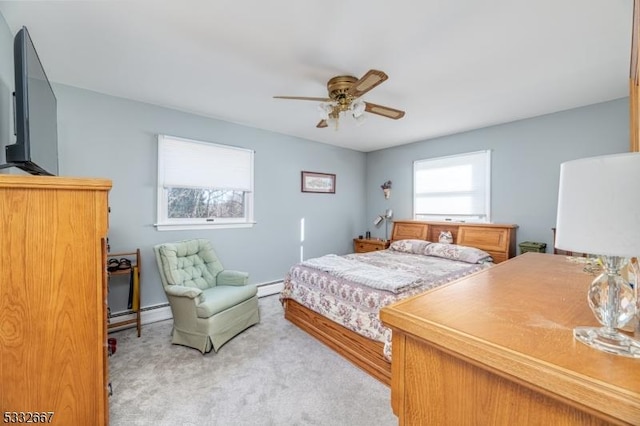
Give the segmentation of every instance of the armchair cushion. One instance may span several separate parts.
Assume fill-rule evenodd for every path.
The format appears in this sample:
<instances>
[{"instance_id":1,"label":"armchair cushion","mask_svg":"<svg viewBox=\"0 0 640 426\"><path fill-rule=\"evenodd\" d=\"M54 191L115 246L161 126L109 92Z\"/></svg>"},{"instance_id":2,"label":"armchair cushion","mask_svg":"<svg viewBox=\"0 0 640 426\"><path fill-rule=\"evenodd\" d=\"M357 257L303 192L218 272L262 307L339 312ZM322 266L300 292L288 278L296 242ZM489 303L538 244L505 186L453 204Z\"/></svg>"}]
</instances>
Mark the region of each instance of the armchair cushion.
<instances>
[{"instance_id":1,"label":"armchair cushion","mask_svg":"<svg viewBox=\"0 0 640 426\"><path fill-rule=\"evenodd\" d=\"M239 304L253 297L257 294L257 287L254 285L247 285L243 286L217 286L204 290L203 293L205 300L196 306L196 312L198 317L203 318L208 318L223 311Z\"/></svg>"}]
</instances>

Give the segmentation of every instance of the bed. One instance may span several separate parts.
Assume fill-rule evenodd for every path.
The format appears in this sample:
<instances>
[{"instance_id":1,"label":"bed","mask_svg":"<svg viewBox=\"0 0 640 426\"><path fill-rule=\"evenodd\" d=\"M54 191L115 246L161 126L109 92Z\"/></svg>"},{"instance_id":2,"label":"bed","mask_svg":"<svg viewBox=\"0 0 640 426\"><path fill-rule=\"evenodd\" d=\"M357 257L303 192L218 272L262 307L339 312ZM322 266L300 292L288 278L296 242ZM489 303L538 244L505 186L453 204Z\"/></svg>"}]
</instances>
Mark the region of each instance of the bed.
<instances>
[{"instance_id":1,"label":"bed","mask_svg":"<svg viewBox=\"0 0 640 426\"><path fill-rule=\"evenodd\" d=\"M329 255L307 260L291 267L284 280L284 288L280 295L286 319L321 341L383 383L389 385L391 377L390 349L391 331L380 323L378 314L381 307L487 268L515 255L515 224L474 224L415 221L396 221L393 226L390 249L342 256ZM438 239L442 231L452 233L453 245L438 244ZM487 255L491 257L492 262L487 262Z\"/></svg>"}]
</instances>

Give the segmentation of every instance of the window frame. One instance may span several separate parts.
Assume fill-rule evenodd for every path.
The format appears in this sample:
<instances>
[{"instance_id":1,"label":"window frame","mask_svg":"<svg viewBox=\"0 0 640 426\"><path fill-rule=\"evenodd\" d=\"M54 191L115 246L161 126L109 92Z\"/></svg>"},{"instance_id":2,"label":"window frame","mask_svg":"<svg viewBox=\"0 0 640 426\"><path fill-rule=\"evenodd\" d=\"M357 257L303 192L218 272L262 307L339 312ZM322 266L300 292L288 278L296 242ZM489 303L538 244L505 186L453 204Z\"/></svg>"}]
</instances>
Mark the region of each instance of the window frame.
<instances>
[{"instance_id":1,"label":"window frame","mask_svg":"<svg viewBox=\"0 0 640 426\"><path fill-rule=\"evenodd\" d=\"M245 148L160 134L156 137L158 141L157 200L157 223L153 225L160 231L179 230L212 229L241 228L249 228L255 226L254 215L254 161L255 151ZM187 144L194 144L200 149L211 147L214 153L219 154L221 150L229 150L229 154L241 152L250 156L249 179L249 189L244 191L244 216L240 218L168 218L168 195L170 186L166 185L166 162L167 150L164 144L172 141ZM226 189L217 187L214 185L205 187L194 186L196 188L209 189ZM177 188L193 186L171 186ZM212 159L211 164L216 163Z\"/></svg>"},{"instance_id":2,"label":"window frame","mask_svg":"<svg viewBox=\"0 0 640 426\"><path fill-rule=\"evenodd\" d=\"M483 150L438 157L421 159L413 161L413 216L414 220L453 222L491 223L491 150ZM464 214L454 213L440 214L420 213L416 211L420 196L417 192L418 184L417 172L421 170L425 170L424 164L428 162L438 163L442 164L450 160L452 164L459 163L466 157L473 157L477 158L481 153L484 157L484 200L484 213L479 215L473 214ZM472 164L472 160L467 163L463 162L460 164ZM432 168L435 169L444 167L442 165ZM459 191L459 193L467 193L470 191ZM430 192L432 195L436 192ZM452 191L447 192L452 193Z\"/></svg>"}]
</instances>

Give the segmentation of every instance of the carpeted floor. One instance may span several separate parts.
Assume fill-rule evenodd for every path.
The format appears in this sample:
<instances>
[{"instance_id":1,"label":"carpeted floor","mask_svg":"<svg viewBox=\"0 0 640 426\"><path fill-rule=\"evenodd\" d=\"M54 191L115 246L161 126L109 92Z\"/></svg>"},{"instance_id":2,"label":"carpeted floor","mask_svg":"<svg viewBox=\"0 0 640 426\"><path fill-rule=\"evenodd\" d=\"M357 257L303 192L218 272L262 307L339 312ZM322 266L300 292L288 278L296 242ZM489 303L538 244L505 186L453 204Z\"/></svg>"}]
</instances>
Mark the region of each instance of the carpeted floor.
<instances>
[{"instance_id":1,"label":"carpeted floor","mask_svg":"<svg viewBox=\"0 0 640 426\"><path fill-rule=\"evenodd\" d=\"M135 328L109 334L117 339L117 351L110 359L110 379L114 390L110 400L110 425L288 425L374 426L398 425L390 406L390 389L368 375L286 320L277 295L260 298L261 322L231 340L216 353L211 352L203 356L198 350L170 344L171 320L142 326L142 337L137 338Z\"/></svg>"}]
</instances>

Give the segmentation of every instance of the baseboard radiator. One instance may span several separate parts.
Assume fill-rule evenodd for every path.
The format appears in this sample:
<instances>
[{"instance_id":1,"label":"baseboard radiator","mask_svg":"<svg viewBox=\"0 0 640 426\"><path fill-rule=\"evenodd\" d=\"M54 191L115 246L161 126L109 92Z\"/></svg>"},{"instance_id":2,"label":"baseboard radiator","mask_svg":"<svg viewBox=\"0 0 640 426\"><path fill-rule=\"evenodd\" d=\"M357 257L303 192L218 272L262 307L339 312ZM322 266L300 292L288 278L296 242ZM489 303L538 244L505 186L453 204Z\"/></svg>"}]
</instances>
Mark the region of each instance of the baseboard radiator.
<instances>
[{"instance_id":1,"label":"baseboard radiator","mask_svg":"<svg viewBox=\"0 0 640 426\"><path fill-rule=\"evenodd\" d=\"M141 308L141 324L148 324L160 321L167 320L172 318L171 310L168 303L158 304ZM274 281L258 284L258 297L263 297L278 294L283 288L283 281L281 280ZM135 319L135 313L128 311L121 311L123 312L112 313L111 318L117 318L118 322L131 319ZM111 332L118 331L128 328L136 328L136 323L113 328L108 331Z\"/></svg>"}]
</instances>

